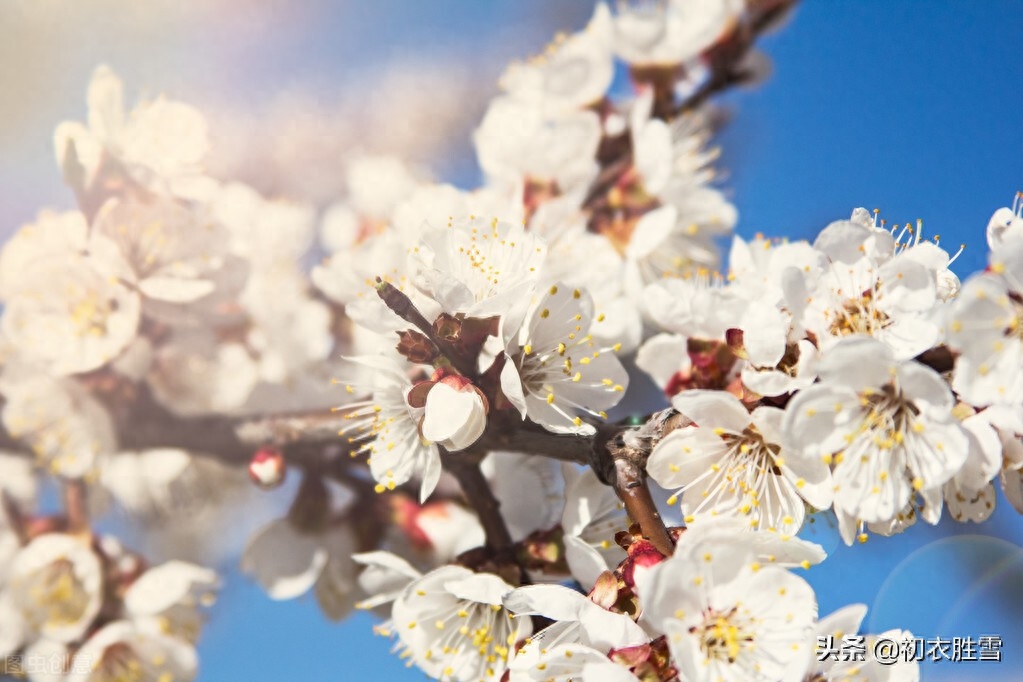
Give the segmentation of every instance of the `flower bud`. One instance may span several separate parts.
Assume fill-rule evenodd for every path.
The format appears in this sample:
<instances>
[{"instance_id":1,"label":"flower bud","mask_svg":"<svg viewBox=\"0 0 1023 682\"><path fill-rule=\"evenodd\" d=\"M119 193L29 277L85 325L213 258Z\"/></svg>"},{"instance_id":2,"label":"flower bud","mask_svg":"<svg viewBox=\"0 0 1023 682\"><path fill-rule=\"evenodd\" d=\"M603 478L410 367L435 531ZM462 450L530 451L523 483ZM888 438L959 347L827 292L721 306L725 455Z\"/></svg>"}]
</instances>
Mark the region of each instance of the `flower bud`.
<instances>
[{"instance_id":1,"label":"flower bud","mask_svg":"<svg viewBox=\"0 0 1023 682\"><path fill-rule=\"evenodd\" d=\"M284 482L287 469L283 454L276 448L268 446L258 449L251 459L248 468L250 479L259 487L264 490L271 490L278 487Z\"/></svg>"},{"instance_id":2,"label":"flower bud","mask_svg":"<svg viewBox=\"0 0 1023 682\"><path fill-rule=\"evenodd\" d=\"M453 451L461 450L473 444L482 434L485 428L489 405L485 395L465 377L458 375L446 375L430 388L425 400L425 412L421 425L421 431L424 438Z\"/></svg>"},{"instance_id":3,"label":"flower bud","mask_svg":"<svg viewBox=\"0 0 1023 682\"><path fill-rule=\"evenodd\" d=\"M625 584L630 588L635 588L635 578L637 571L645 570L659 563L665 559L664 555L654 547L652 543L645 539L641 539L632 543L627 550L628 556L622 564L622 577Z\"/></svg>"}]
</instances>

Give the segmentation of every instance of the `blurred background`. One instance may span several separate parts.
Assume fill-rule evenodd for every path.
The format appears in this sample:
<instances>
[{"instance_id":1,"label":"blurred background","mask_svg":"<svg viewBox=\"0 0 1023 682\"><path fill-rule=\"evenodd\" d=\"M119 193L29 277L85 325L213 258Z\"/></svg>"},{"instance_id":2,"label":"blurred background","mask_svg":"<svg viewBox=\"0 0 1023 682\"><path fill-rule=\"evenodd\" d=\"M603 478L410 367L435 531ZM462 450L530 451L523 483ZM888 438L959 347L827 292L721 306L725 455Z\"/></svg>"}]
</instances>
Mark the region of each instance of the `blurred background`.
<instances>
[{"instance_id":1,"label":"blurred background","mask_svg":"<svg viewBox=\"0 0 1023 682\"><path fill-rule=\"evenodd\" d=\"M380 1L274 0L0 0L0 235L6 237L43 207L72 207L73 199L60 180L52 152L52 130L61 121L85 116L85 88L94 66L106 62L125 79L129 102L163 92L199 107L212 123L212 174L244 180L269 195L306 199L321 205L344 191L344 159L360 152L396 152L436 178L471 187L480 179L469 139L506 63L540 51L557 30L579 30L593 10L590 0ZM857 206L876 207L890 223L923 220L927 236L939 235L948 251L967 245L953 269L962 276L985 266L984 229L991 213L1023 187L1023 64L1011 28L1019 25L1018 2L867 2L805 2L783 29L760 43L775 68L767 82L723 97L732 119L720 136L724 182L740 212L739 233L807 238ZM924 680L1018 680L1023 662L1023 521L1002 499L992 519L979 527L944 521L935 529L920 523L903 535L846 549L826 519L818 519L808 535L835 553L806 575L817 591L822 615L853 601L869 604L868 632L903 626L924 638L998 635L1003 640L1003 664L942 662L924 667ZM372 634L372 618L359 613L341 624L327 622L312 599L274 603L227 563L225 589L200 644L201 680L421 679L389 653L390 641ZM255 519L239 519L223 535L241 541Z\"/></svg>"}]
</instances>

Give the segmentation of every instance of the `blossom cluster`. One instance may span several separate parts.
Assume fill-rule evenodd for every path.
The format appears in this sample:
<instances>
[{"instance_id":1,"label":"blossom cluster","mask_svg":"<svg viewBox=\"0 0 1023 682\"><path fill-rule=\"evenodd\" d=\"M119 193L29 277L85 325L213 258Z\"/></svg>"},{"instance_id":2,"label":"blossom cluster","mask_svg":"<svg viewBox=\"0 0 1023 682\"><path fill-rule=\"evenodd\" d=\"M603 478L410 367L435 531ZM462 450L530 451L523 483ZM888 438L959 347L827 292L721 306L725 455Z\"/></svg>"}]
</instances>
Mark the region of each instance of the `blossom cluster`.
<instances>
[{"instance_id":1,"label":"blossom cluster","mask_svg":"<svg viewBox=\"0 0 1023 682\"><path fill-rule=\"evenodd\" d=\"M66 517L34 513L39 490L28 461L5 454L0 459L5 477L0 482L5 507L0 515L0 662L22 651L20 658L63 662L67 675L47 664L37 671L46 680L191 679L197 672L196 644L206 618L206 608L213 604L220 581L215 571L179 559L152 565L141 555L124 548L113 536L94 534L72 526ZM5 662L3 672L20 672Z\"/></svg>"},{"instance_id":2,"label":"blossom cluster","mask_svg":"<svg viewBox=\"0 0 1023 682\"><path fill-rule=\"evenodd\" d=\"M835 661L816 653L817 640L857 631L867 608L856 604L819 619L813 589L791 569L811 566L825 556L820 546L766 530L750 534L740 521L716 518L681 530L672 556L666 558L647 541L626 531L617 538L628 555L615 570L601 573L587 595L559 584L536 584L517 587L490 573L475 573L461 566L443 566L423 575L399 557L383 551L355 556L366 568L360 580L367 591L379 590L363 607L376 607L391 602L391 619L379 628L382 634L396 637L401 655L437 680L507 679L513 682L535 680L794 680L880 679L914 681L920 677L915 659L880 661L867 654L862 661ZM911 642L914 636L908 631L892 630L876 636L893 642ZM534 632L531 616L539 616L554 622Z\"/></svg>"},{"instance_id":3,"label":"blossom cluster","mask_svg":"<svg viewBox=\"0 0 1023 682\"><path fill-rule=\"evenodd\" d=\"M65 680L192 679L198 670L194 646L218 580L215 571L176 559L153 567L87 522L116 507L182 556L249 499L237 451L258 489L277 489L296 471L287 509L247 537L240 566L274 600L313 595L327 618L342 619L355 607L377 610L400 655L436 680L917 680L916 663L826 661L813 655L818 639L857 631L866 610L857 604L820 618L815 593L799 574L826 558L824 549L797 536L813 513L834 514L845 543L902 532L919 518L937 524L945 505L957 521L982 522L993 512L998 488L1023 513L1023 224L1020 201L995 213L987 229L991 265L962 282L950 269L957 257L923 236L922 224L888 227L878 214L860 208L825 227L812 242L732 237L725 267L718 247L736 226L739 213L719 184L711 138L719 119L706 100L726 83L755 75L754 34L792 4L786 0L672 0L597 8L585 29L557 39L541 56L508 67L472 138L485 183L472 191L436 182L395 157L362 155L346 160L342 196L314 204L275 198L209 172L210 130L197 108L163 96L126 106L122 80L101 65L88 83L86 120L61 123L54 135L56 162L78 205L74 211L43 211L0 249L0 447L0 659L31 653L69 656ZM671 510L659 541L606 465L613 433L643 472L635 485ZM54 477L64 494L64 514L38 513L36 483L41 472ZM653 402L664 411L632 421L621 417ZM899 629L876 635L898 642L914 636ZM255 423L261 436L255 444L242 433Z\"/></svg>"}]
</instances>

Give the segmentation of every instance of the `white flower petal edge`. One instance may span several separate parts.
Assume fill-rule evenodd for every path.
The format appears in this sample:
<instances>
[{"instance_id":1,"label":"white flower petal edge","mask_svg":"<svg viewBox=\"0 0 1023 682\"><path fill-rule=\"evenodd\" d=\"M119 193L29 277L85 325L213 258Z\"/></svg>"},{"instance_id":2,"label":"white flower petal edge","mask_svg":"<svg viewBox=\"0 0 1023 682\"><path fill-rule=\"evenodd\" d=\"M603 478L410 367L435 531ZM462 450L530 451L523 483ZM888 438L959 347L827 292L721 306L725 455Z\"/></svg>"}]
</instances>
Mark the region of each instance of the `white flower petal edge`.
<instances>
[{"instance_id":1,"label":"white flower petal edge","mask_svg":"<svg viewBox=\"0 0 1023 682\"><path fill-rule=\"evenodd\" d=\"M502 605L502 598L514 588L492 574L477 574L464 567L448 565L440 567L407 585L392 607L393 632L413 662L427 674L437 679L468 682L491 677L497 680L503 672L515 643L531 634L532 628L530 619L514 618Z\"/></svg>"},{"instance_id":2,"label":"white flower petal edge","mask_svg":"<svg viewBox=\"0 0 1023 682\"><path fill-rule=\"evenodd\" d=\"M737 536L731 541L720 541L710 546L705 542L686 542L684 533L673 556L645 571L636 586L644 609L644 621L667 636L669 648L682 676L693 682L727 680L800 681L814 651L810 642L817 610L815 595L807 583L784 569L774 566L760 566L751 547Z\"/></svg>"}]
</instances>

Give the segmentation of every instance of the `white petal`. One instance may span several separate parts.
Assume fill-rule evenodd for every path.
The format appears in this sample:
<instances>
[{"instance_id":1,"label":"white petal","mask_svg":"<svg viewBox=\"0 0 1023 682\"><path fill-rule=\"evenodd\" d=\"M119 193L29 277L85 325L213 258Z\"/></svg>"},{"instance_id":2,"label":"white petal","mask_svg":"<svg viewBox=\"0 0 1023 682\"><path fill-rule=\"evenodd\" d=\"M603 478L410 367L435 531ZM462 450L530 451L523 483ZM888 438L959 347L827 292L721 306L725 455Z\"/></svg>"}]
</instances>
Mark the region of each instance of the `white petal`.
<instances>
[{"instance_id":1,"label":"white petal","mask_svg":"<svg viewBox=\"0 0 1023 682\"><path fill-rule=\"evenodd\" d=\"M295 598L307 592L316 582L328 559L328 553L320 544L315 536L299 533L287 519L280 519L265 527L249 540L241 560L241 569L256 578L272 600L286 600Z\"/></svg>"},{"instance_id":2,"label":"white petal","mask_svg":"<svg viewBox=\"0 0 1023 682\"><path fill-rule=\"evenodd\" d=\"M636 365L650 376L658 387L664 389L678 372L690 363L687 353L687 341L685 337L675 334L663 333L652 336L640 347L635 359Z\"/></svg>"},{"instance_id":3,"label":"white petal","mask_svg":"<svg viewBox=\"0 0 1023 682\"><path fill-rule=\"evenodd\" d=\"M573 578L585 589L591 589L601 574L610 568L600 553L593 547L577 536L568 535L564 537L566 560Z\"/></svg>"},{"instance_id":4,"label":"white petal","mask_svg":"<svg viewBox=\"0 0 1023 682\"><path fill-rule=\"evenodd\" d=\"M701 390L690 390L677 394L672 400L672 404L675 409L692 420L700 428L719 429L732 433L742 433L752 422L749 412L733 394L723 391Z\"/></svg>"},{"instance_id":5,"label":"white petal","mask_svg":"<svg viewBox=\"0 0 1023 682\"><path fill-rule=\"evenodd\" d=\"M839 384L859 392L866 388L876 389L889 381L896 366L892 353L888 346L874 338L863 336L855 336L844 339L828 350L818 364L818 374L822 381Z\"/></svg>"}]
</instances>

